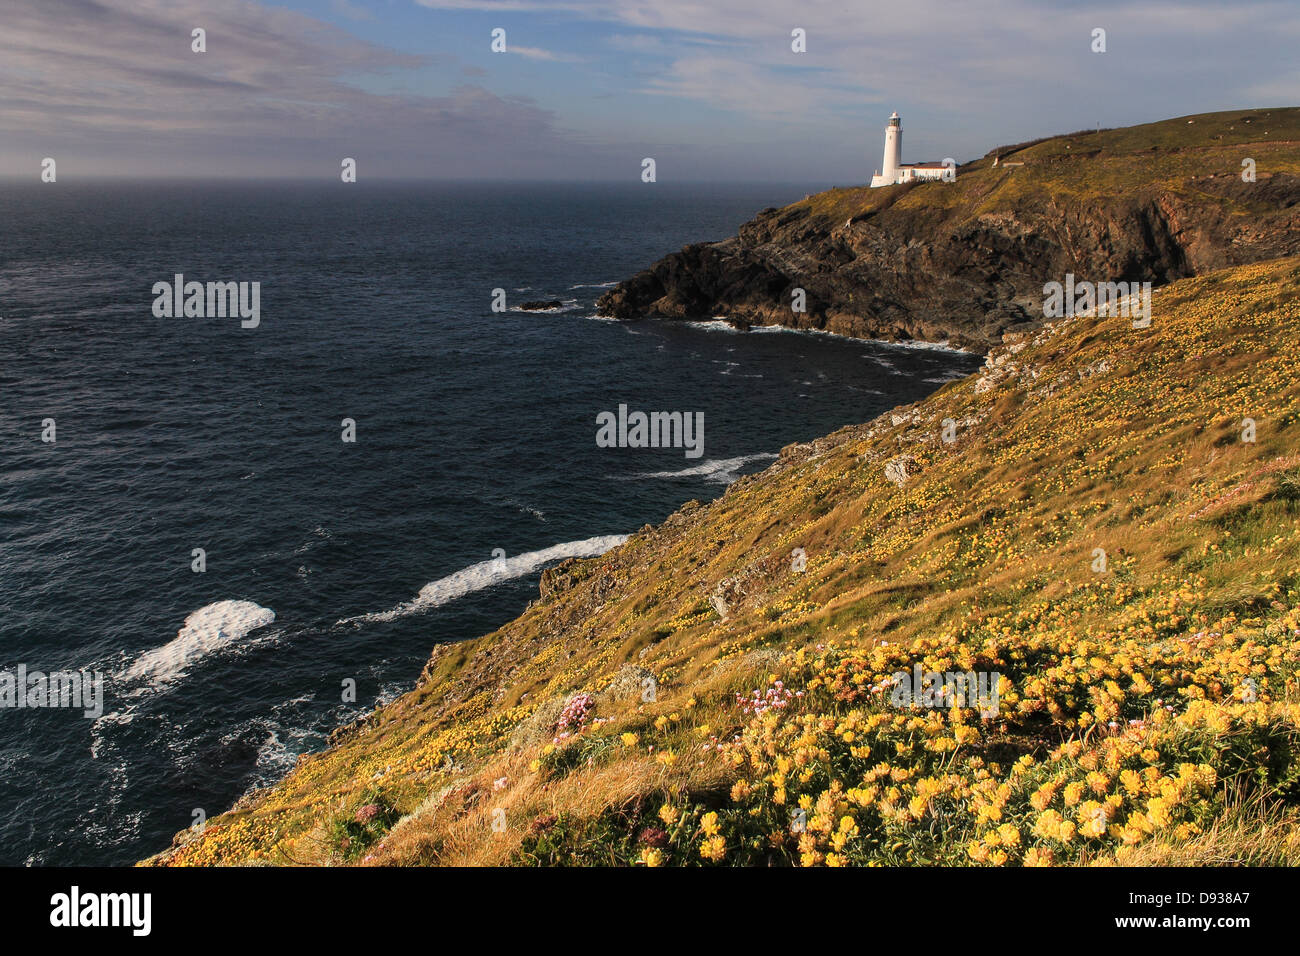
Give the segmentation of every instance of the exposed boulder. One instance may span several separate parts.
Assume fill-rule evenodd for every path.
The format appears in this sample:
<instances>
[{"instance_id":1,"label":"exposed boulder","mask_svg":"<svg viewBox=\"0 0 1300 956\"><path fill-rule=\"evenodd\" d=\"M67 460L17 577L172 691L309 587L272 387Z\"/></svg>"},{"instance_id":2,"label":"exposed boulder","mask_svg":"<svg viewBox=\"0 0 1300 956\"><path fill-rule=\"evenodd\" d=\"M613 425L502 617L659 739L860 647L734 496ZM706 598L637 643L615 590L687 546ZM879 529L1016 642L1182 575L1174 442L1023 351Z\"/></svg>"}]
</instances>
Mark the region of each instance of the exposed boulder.
<instances>
[{"instance_id":1,"label":"exposed boulder","mask_svg":"<svg viewBox=\"0 0 1300 956\"><path fill-rule=\"evenodd\" d=\"M618 701L643 699L647 686L656 686L656 679L653 672L643 667L629 664L620 668L610 683L598 696L598 700Z\"/></svg>"},{"instance_id":2,"label":"exposed boulder","mask_svg":"<svg viewBox=\"0 0 1300 956\"><path fill-rule=\"evenodd\" d=\"M887 462L884 469L885 477L890 481L901 487L912 477L920 473L922 468L915 458L909 455L901 455Z\"/></svg>"},{"instance_id":3,"label":"exposed boulder","mask_svg":"<svg viewBox=\"0 0 1300 956\"><path fill-rule=\"evenodd\" d=\"M538 706L531 715L516 725L510 736L508 746L511 751L517 752L549 740L554 734L556 726L568 700L568 696L559 696L547 700Z\"/></svg>"}]
</instances>

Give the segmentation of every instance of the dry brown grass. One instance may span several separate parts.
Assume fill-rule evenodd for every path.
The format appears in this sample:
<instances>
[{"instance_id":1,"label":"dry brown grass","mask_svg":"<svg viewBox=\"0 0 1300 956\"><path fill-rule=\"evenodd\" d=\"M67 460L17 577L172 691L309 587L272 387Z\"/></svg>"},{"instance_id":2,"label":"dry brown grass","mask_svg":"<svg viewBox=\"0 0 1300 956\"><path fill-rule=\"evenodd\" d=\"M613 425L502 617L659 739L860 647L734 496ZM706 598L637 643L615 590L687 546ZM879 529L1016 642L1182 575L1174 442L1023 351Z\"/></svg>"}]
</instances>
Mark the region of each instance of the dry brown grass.
<instances>
[{"instance_id":1,"label":"dry brown grass","mask_svg":"<svg viewBox=\"0 0 1300 956\"><path fill-rule=\"evenodd\" d=\"M536 819L562 814L579 821L593 820L612 808L655 799L658 794L726 788L732 774L715 758L691 766L669 767L648 756L600 765L543 786L522 758L495 762L434 805L420 809L397 825L371 860L370 865L498 866L509 862ZM493 822L498 810L503 812L507 824L504 830L494 830ZM506 787L494 791L492 781L506 778Z\"/></svg>"},{"instance_id":2,"label":"dry brown grass","mask_svg":"<svg viewBox=\"0 0 1300 956\"><path fill-rule=\"evenodd\" d=\"M1188 841L1175 841L1170 838L1163 838L1130 848L1124 848L1112 855L1092 861L1087 865L1112 865L1144 867L1300 866L1300 814L1279 804L1267 802L1259 793L1247 798L1240 789L1228 793L1224 811L1205 832Z\"/></svg>"},{"instance_id":3,"label":"dry brown grass","mask_svg":"<svg viewBox=\"0 0 1300 956\"><path fill-rule=\"evenodd\" d=\"M610 555L581 565L582 582L546 598L499 632L447 650L418 689L380 710L366 729L305 764L245 813L225 815L177 859L201 864L253 859L268 848L272 862L315 862L330 849L309 829L354 814L374 783L407 818L368 851L369 863L485 865L512 861L537 817L565 816L570 858L603 862L621 850L623 863L636 862L628 844L665 798L701 812L741 798L714 799L731 777L716 759L698 763L709 734L727 742L745 722L733 694L765 686L778 666L772 655L837 641L851 647L904 646L998 616L1004 632L1019 612L1060 605L1068 616L1032 626L1051 643L1084 634L1127 640L1129 631L1160 628L1160 635L1219 629L1296 604L1295 495L1275 489L1284 471L1275 461L1295 448L1295 366L1288 352L1242 363L1268 341L1290 341L1300 321L1300 266L1293 260L1175 284L1157 294L1162 318L1147 341L1116 321L1079 321L1017 357L1043 374L981 394L966 380L919 404L915 423L898 425L887 417L794 449L764 474L738 482L718 501L681 512ZM1154 841L1137 856L1118 852L1110 860L1155 865L1185 860L1295 861L1295 818L1244 802L1184 843ZM655 674L659 700L602 700L593 724L551 760L547 719L529 724L540 705L584 691L598 698L628 661ZM883 462L901 452L920 455L924 470L901 491L882 478ZM1264 411L1258 444L1224 443L1240 406ZM724 620L706 602L724 578L747 576L750 585ZM938 446L933 430L946 415L974 421L958 455ZM1245 338L1232 332L1243 309L1285 296ZM1110 555L1114 585L1100 586L1090 566L1093 547ZM1117 359L1109 376L1081 380L1075 373L1104 355ZM808 570L792 575L789 556L796 545L808 549ZM1199 520L1187 518L1248 481L1255 481ZM1192 359L1221 372L1188 378ZM836 720L844 708L826 699L818 712ZM491 829L496 808L508 816L504 835ZM1040 385L1060 377L1068 384L1042 395ZM658 761L667 746L679 755L672 767ZM623 731L640 735L634 747L618 743ZM675 712L681 717L656 730L652 722ZM675 862L701 859L688 845ZM528 743L516 753L507 746L517 734ZM1054 728L1042 747L1060 743Z\"/></svg>"}]
</instances>

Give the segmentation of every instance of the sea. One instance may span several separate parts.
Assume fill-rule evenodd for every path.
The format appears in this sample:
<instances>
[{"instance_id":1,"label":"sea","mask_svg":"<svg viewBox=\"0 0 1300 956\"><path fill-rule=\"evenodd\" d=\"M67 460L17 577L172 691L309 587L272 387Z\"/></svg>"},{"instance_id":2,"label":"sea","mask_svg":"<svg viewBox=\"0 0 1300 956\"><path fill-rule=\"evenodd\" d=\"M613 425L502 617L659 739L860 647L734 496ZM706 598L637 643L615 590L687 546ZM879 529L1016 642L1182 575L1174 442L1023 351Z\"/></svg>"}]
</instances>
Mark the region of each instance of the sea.
<instances>
[{"instance_id":1,"label":"sea","mask_svg":"<svg viewBox=\"0 0 1300 956\"><path fill-rule=\"evenodd\" d=\"M607 288L690 242L725 238L762 208L790 203L824 184L518 184L78 183L0 185L0 674L75 672L103 680L99 710L33 706L0 706L0 865L126 865L166 847L175 832L222 811L250 789L274 782L337 728L412 687L433 646L485 634L517 616L536 595L541 570L566 556L599 554L691 499L712 500L739 476L765 468L785 444L812 439L921 397L980 365L976 355L780 330L737 332L725 322L615 321L596 316L594 302ZM703 447L599 447L596 421L619 410L703 414ZM258 283L257 325L238 316L166 314L154 288L183 281ZM518 309L530 299L562 303L543 312Z\"/></svg>"}]
</instances>

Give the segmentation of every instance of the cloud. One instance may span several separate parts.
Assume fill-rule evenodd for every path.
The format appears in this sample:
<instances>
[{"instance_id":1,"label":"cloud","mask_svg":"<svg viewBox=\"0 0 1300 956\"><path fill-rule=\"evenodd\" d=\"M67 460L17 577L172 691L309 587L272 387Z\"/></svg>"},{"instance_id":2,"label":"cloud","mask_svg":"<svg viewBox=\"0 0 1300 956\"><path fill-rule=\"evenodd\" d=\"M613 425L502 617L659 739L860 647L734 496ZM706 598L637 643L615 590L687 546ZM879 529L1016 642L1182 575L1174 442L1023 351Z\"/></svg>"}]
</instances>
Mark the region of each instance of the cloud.
<instances>
[{"instance_id":1,"label":"cloud","mask_svg":"<svg viewBox=\"0 0 1300 956\"><path fill-rule=\"evenodd\" d=\"M604 39L605 45L611 49L628 52L664 56L671 56L680 53L680 48L670 44L661 36L647 33L639 34L611 34Z\"/></svg>"},{"instance_id":2,"label":"cloud","mask_svg":"<svg viewBox=\"0 0 1300 956\"><path fill-rule=\"evenodd\" d=\"M5 29L0 34L0 174L31 176L44 155L58 158L61 177L90 173L280 175L336 175L338 158L355 155L365 176L623 176L633 144L667 157L678 172L739 178L784 164L791 176L826 173L862 178L878 160L880 128L892 108L906 115L905 159L978 156L997 144L1093 125L1119 126L1186 113L1295 100L1294 42L1300 34L1300 10L1292 0L1244 0L1227 15L1212 0L1150 0L1138 7L1119 1L1059 6L1040 0L987 0L979 4L869 5L820 0L402 0L437 11L478 11L521 38L540 25L543 45L508 47L520 56L509 68L485 49L421 56L389 48L302 13L249 0L6 0ZM339 17L375 16L365 36L391 36L403 47L416 39L366 0L330 0ZM1091 29L1107 29L1109 53L1090 54ZM792 52L789 33L797 26L807 32L807 53ZM207 53L190 52L190 30L207 30ZM418 42L454 42L435 28Z\"/></svg>"},{"instance_id":3,"label":"cloud","mask_svg":"<svg viewBox=\"0 0 1300 956\"><path fill-rule=\"evenodd\" d=\"M646 33L625 34L616 32L605 37L602 42L605 47L612 50L666 57L679 56L686 49L702 47L720 48L738 46L734 42L722 39L692 35L674 36L670 38L662 34Z\"/></svg>"},{"instance_id":4,"label":"cloud","mask_svg":"<svg viewBox=\"0 0 1300 956\"><path fill-rule=\"evenodd\" d=\"M565 54L559 54L542 48L513 45L507 45L507 53L520 55L530 59L552 62L579 62L582 58Z\"/></svg>"},{"instance_id":5,"label":"cloud","mask_svg":"<svg viewBox=\"0 0 1300 956\"><path fill-rule=\"evenodd\" d=\"M770 77L761 66L739 58L708 55L690 55L677 58L664 72L651 78L643 88L647 93L690 99L727 112L743 112L774 120L793 120L807 122L826 117L832 106L857 107L867 101L861 91L829 90L805 78L789 75ZM755 100L755 93L761 93L760 100Z\"/></svg>"},{"instance_id":6,"label":"cloud","mask_svg":"<svg viewBox=\"0 0 1300 956\"><path fill-rule=\"evenodd\" d=\"M43 0L7 0L5 31L0 32L0 173L30 175L44 155L59 159L60 176L138 174L337 175L340 158L351 155L372 175L416 176L515 175L530 169L518 159L522 142L537 156L557 155L569 148L569 134L557 130L555 114L522 97L498 96L482 86L466 85L441 96L370 93L356 85L360 76L385 77L437 63L458 66L454 57L432 58L387 50L299 13L239 0L216 7L191 0L75 0L55 6ZM191 51L191 29L205 29L207 53Z\"/></svg>"},{"instance_id":7,"label":"cloud","mask_svg":"<svg viewBox=\"0 0 1300 956\"><path fill-rule=\"evenodd\" d=\"M659 76L641 87L645 93L703 102L766 121L781 115L791 122L843 117L854 107L885 101L912 106L952 119L1017 117L1038 124L1057 111L1063 127L1074 128L1076 111L1091 118L1105 107L1120 108L1155 110L1153 117L1197 110L1196 95L1229 98L1255 88L1276 89L1261 73L1281 73L1289 63L1285 42L1270 42L1265 34L1291 39L1300 33L1300 8L1291 0L1244 0L1226 11L1217 0L1150 0L1139 5L1123 0L1076 5L1030 0L984 0L980 3L856 4L835 0L655 0L414 0L429 9L490 11L503 15L546 13L617 28L606 40L609 49L668 59ZM1091 30L1099 26L1109 31L1106 59L1090 54ZM807 53L792 54L789 35L796 26L807 31ZM725 44L729 49L717 56L699 56L700 43ZM1188 87L1189 70L1201 81Z\"/></svg>"}]
</instances>

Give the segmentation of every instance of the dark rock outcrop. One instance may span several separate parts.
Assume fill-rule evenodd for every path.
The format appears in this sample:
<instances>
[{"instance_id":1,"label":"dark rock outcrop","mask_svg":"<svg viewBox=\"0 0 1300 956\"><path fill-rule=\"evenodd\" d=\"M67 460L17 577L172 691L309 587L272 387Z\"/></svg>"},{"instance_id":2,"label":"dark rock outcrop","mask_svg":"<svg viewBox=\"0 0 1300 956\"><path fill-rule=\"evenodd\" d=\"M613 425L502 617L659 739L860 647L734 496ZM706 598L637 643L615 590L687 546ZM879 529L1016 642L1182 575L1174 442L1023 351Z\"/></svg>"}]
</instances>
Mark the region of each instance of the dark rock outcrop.
<instances>
[{"instance_id":1,"label":"dark rock outcrop","mask_svg":"<svg viewBox=\"0 0 1300 956\"><path fill-rule=\"evenodd\" d=\"M1071 274L1086 281L1150 281L1157 286L1193 274L1300 253L1300 176L1278 170L1248 183L1230 171L1244 149L1212 146L1153 154L1081 149L1077 136L1034 146L1023 166L995 167L984 160L959 169L956 183L935 182L871 189L832 190L780 209L765 209L727 240L687 245L609 291L596 303L599 314L621 318L657 317L695 319L723 316L740 326L777 324L874 339L944 341L983 352L1008 334L1042 324L1043 285ZM796 288L804 291L806 312L792 309Z\"/></svg>"}]
</instances>

